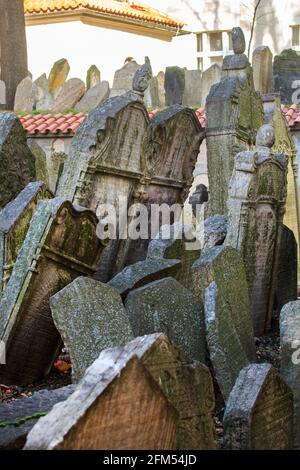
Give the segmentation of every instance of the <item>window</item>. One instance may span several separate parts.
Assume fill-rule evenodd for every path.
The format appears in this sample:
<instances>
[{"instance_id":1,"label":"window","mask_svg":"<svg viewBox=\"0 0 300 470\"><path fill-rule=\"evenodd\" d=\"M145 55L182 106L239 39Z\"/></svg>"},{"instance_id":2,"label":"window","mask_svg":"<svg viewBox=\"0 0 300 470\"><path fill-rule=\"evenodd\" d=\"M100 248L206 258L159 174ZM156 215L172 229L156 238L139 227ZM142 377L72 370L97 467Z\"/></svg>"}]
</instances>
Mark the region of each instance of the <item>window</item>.
<instances>
[{"instance_id":1,"label":"window","mask_svg":"<svg viewBox=\"0 0 300 470\"><path fill-rule=\"evenodd\" d=\"M197 52L203 52L203 36L202 34L198 34L197 37Z\"/></svg>"},{"instance_id":2,"label":"window","mask_svg":"<svg viewBox=\"0 0 300 470\"><path fill-rule=\"evenodd\" d=\"M197 59L197 66L198 70L203 71L203 58L199 57Z\"/></svg>"},{"instance_id":3,"label":"window","mask_svg":"<svg viewBox=\"0 0 300 470\"><path fill-rule=\"evenodd\" d=\"M300 26L293 26L292 29L292 45L293 47L298 46L300 46Z\"/></svg>"},{"instance_id":4,"label":"window","mask_svg":"<svg viewBox=\"0 0 300 470\"><path fill-rule=\"evenodd\" d=\"M223 43L222 36L222 32L218 32L216 33L208 33L209 41L210 51L214 52L217 51L222 51L223 49Z\"/></svg>"},{"instance_id":5,"label":"window","mask_svg":"<svg viewBox=\"0 0 300 470\"><path fill-rule=\"evenodd\" d=\"M232 36L231 31L211 31L201 32L196 35L197 45L197 65L199 70L205 70L215 63L222 65L223 59L226 55L233 53L232 48Z\"/></svg>"}]
</instances>

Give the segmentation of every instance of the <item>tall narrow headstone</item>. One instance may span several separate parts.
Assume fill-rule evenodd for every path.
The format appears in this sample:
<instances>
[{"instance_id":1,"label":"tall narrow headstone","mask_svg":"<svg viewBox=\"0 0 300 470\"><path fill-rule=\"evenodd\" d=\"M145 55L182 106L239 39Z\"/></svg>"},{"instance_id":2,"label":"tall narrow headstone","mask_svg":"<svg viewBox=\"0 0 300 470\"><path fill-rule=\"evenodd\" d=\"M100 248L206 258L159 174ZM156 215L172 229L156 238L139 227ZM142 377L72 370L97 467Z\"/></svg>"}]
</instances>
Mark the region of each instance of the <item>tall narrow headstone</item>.
<instances>
[{"instance_id":1,"label":"tall narrow headstone","mask_svg":"<svg viewBox=\"0 0 300 470\"><path fill-rule=\"evenodd\" d=\"M124 65L123 67L115 72L112 88L110 92L110 98L124 94L132 89L132 83L134 76L138 69L139 65L136 61L132 60Z\"/></svg>"},{"instance_id":2,"label":"tall narrow headstone","mask_svg":"<svg viewBox=\"0 0 300 470\"><path fill-rule=\"evenodd\" d=\"M48 80L49 82L49 91L56 97L64 84L66 81L70 70L70 66L67 60L65 59L61 59L54 63L54 64L50 72Z\"/></svg>"},{"instance_id":3,"label":"tall narrow headstone","mask_svg":"<svg viewBox=\"0 0 300 470\"><path fill-rule=\"evenodd\" d=\"M275 294L275 306L278 313L284 305L292 301L297 300L298 294L298 284L297 280L298 262L298 247L293 232L283 224L281 229L280 240L280 244L278 252L277 275Z\"/></svg>"},{"instance_id":4,"label":"tall narrow headstone","mask_svg":"<svg viewBox=\"0 0 300 470\"><path fill-rule=\"evenodd\" d=\"M201 105L204 109L206 106L206 101L212 87L214 85L219 82L220 82L222 73L222 71L221 67L217 64L213 64L207 69L202 73L201 86Z\"/></svg>"},{"instance_id":5,"label":"tall narrow headstone","mask_svg":"<svg viewBox=\"0 0 300 470\"><path fill-rule=\"evenodd\" d=\"M14 111L17 113L25 112L26 113L30 113L33 111L34 103L34 88L35 86L32 81L31 77L26 77L21 81L16 90L14 105Z\"/></svg>"},{"instance_id":6,"label":"tall narrow headstone","mask_svg":"<svg viewBox=\"0 0 300 470\"><path fill-rule=\"evenodd\" d=\"M167 67L165 73L165 82L166 104L168 106L170 106L178 104L181 105L183 104L183 98L185 86L185 70L177 66Z\"/></svg>"},{"instance_id":7,"label":"tall narrow headstone","mask_svg":"<svg viewBox=\"0 0 300 470\"><path fill-rule=\"evenodd\" d=\"M96 65L92 65L88 70L87 72L86 83L86 89L88 90L98 85L101 81L101 75L100 71Z\"/></svg>"},{"instance_id":8,"label":"tall narrow headstone","mask_svg":"<svg viewBox=\"0 0 300 470\"><path fill-rule=\"evenodd\" d=\"M199 70L185 70L185 87L183 97L182 104L189 107L197 107L201 106L202 92L202 72Z\"/></svg>"},{"instance_id":9,"label":"tall narrow headstone","mask_svg":"<svg viewBox=\"0 0 300 470\"><path fill-rule=\"evenodd\" d=\"M253 51L252 60L253 73L254 85L256 91L262 94L267 94L272 92L274 88L273 81L273 56L271 51L268 46L259 46Z\"/></svg>"}]
</instances>

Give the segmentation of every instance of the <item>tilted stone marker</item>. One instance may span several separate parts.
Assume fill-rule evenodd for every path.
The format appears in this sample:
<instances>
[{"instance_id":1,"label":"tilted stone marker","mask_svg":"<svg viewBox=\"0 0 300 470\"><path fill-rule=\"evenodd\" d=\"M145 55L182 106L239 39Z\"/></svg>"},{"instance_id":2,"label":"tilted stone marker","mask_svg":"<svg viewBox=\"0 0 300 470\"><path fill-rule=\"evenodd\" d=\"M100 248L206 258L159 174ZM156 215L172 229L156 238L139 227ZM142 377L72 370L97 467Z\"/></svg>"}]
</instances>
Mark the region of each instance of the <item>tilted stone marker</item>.
<instances>
[{"instance_id":1,"label":"tilted stone marker","mask_svg":"<svg viewBox=\"0 0 300 470\"><path fill-rule=\"evenodd\" d=\"M39 181L43 181L49 188L49 176L47 162L47 157L45 152L42 148L37 142L36 139L32 138L33 139L27 139L27 143L30 150L34 156L35 158L36 180Z\"/></svg>"},{"instance_id":2,"label":"tilted stone marker","mask_svg":"<svg viewBox=\"0 0 300 470\"><path fill-rule=\"evenodd\" d=\"M150 109L159 108L161 105L159 98L158 83L157 77L152 77L152 78L149 83L149 86L145 92L144 101L147 108Z\"/></svg>"},{"instance_id":3,"label":"tilted stone marker","mask_svg":"<svg viewBox=\"0 0 300 470\"><path fill-rule=\"evenodd\" d=\"M165 82L166 102L166 106L170 106L178 104L181 105L183 104L183 98L185 87L185 69L175 66L171 67L167 67L165 73Z\"/></svg>"},{"instance_id":4,"label":"tilted stone marker","mask_svg":"<svg viewBox=\"0 0 300 470\"><path fill-rule=\"evenodd\" d=\"M99 84L100 84L101 80L101 73L97 66L96 65L92 65L88 70L87 73L86 82L86 86L87 90L88 90L94 87Z\"/></svg>"},{"instance_id":5,"label":"tilted stone marker","mask_svg":"<svg viewBox=\"0 0 300 470\"><path fill-rule=\"evenodd\" d=\"M34 99L34 85L30 77L26 77L21 81L16 90L14 106L14 112L24 112L31 113L33 109Z\"/></svg>"},{"instance_id":6,"label":"tilted stone marker","mask_svg":"<svg viewBox=\"0 0 300 470\"><path fill-rule=\"evenodd\" d=\"M0 212L0 292L4 289L9 279L20 249L26 236L31 220L35 212L38 201L42 199L48 199L52 197L51 193L47 189L43 182L34 182L27 185L16 198L4 207Z\"/></svg>"},{"instance_id":7,"label":"tilted stone marker","mask_svg":"<svg viewBox=\"0 0 300 470\"><path fill-rule=\"evenodd\" d=\"M109 82L103 81L87 91L80 101L76 104L75 108L77 112L88 112L92 110L98 106L102 103L108 98L109 94Z\"/></svg>"},{"instance_id":8,"label":"tilted stone marker","mask_svg":"<svg viewBox=\"0 0 300 470\"><path fill-rule=\"evenodd\" d=\"M271 51L268 46L259 46L253 51L252 60L253 72L254 86L256 91L262 94L267 94L272 92L274 88L273 79L273 56Z\"/></svg>"},{"instance_id":9,"label":"tilted stone marker","mask_svg":"<svg viewBox=\"0 0 300 470\"><path fill-rule=\"evenodd\" d=\"M280 93L282 103L289 105L293 104L293 95L299 86L295 88L293 83L300 80L300 59L299 55L296 51L292 49L288 49L281 52L281 54L274 57L273 67L274 81L274 87L276 92Z\"/></svg>"},{"instance_id":10,"label":"tilted stone marker","mask_svg":"<svg viewBox=\"0 0 300 470\"><path fill-rule=\"evenodd\" d=\"M300 304L299 300L294 302L291 302L284 306L280 315L280 334L281 356L281 374L293 391L294 397L294 433L293 431L294 445L294 449L300 449L300 362L299 358L300 354Z\"/></svg>"},{"instance_id":11,"label":"tilted stone marker","mask_svg":"<svg viewBox=\"0 0 300 470\"><path fill-rule=\"evenodd\" d=\"M44 390L34 393L33 396L20 399L4 404L0 404L0 425L1 429L0 436L0 450L21 450L25 444L27 435L41 416L46 414L52 409L54 405L67 399L75 390L75 385L70 385L65 387L53 390Z\"/></svg>"},{"instance_id":12,"label":"tilted stone marker","mask_svg":"<svg viewBox=\"0 0 300 470\"><path fill-rule=\"evenodd\" d=\"M70 355L72 367L73 380L77 382L82 378L86 370L98 357L101 351L109 347L122 346L133 338L129 320L119 293L113 287L85 277L79 277L51 298L50 305L54 322Z\"/></svg>"},{"instance_id":13,"label":"tilted stone marker","mask_svg":"<svg viewBox=\"0 0 300 470\"><path fill-rule=\"evenodd\" d=\"M225 448L232 450L287 450L292 449L292 432L293 396L291 389L270 364L252 364L242 370L230 395L226 408L224 418L224 432Z\"/></svg>"},{"instance_id":14,"label":"tilted stone marker","mask_svg":"<svg viewBox=\"0 0 300 470\"><path fill-rule=\"evenodd\" d=\"M192 107L197 106L201 106L202 81L202 72L199 70L185 70L185 86L182 103L183 105Z\"/></svg>"},{"instance_id":15,"label":"tilted stone marker","mask_svg":"<svg viewBox=\"0 0 300 470\"><path fill-rule=\"evenodd\" d=\"M203 71L201 79L201 106L205 108L206 106L206 100L212 86L217 83L220 82L222 73L221 67L217 64L212 64L209 68L204 71Z\"/></svg>"},{"instance_id":16,"label":"tilted stone marker","mask_svg":"<svg viewBox=\"0 0 300 470\"><path fill-rule=\"evenodd\" d=\"M71 282L77 277L83 275L90 276L94 274L103 246L96 235L96 228L98 221L94 213L83 208L74 208L70 202L57 198L50 201L40 201L36 212L32 220L24 242L20 251L9 281L0 302L0 340L6 344L7 350L7 358L6 365L0 366L0 383L28 384L40 379L49 372L61 344L61 340L52 319L49 303L49 298Z\"/></svg>"},{"instance_id":17,"label":"tilted stone marker","mask_svg":"<svg viewBox=\"0 0 300 470\"><path fill-rule=\"evenodd\" d=\"M140 66L136 61L132 60L124 65L123 67L115 72L112 89L110 93L110 98L124 94L132 89L132 83L134 76L136 72Z\"/></svg>"},{"instance_id":18,"label":"tilted stone marker","mask_svg":"<svg viewBox=\"0 0 300 470\"><path fill-rule=\"evenodd\" d=\"M20 191L31 181L35 180L35 160L33 155L27 146L26 135L21 123L14 113L4 112L0 114L0 209L3 207L19 194Z\"/></svg>"},{"instance_id":19,"label":"tilted stone marker","mask_svg":"<svg viewBox=\"0 0 300 470\"><path fill-rule=\"evenodd\" d=\"M80 79L76 78L73 78L64 83L56 98L53 106L51 110L53 114L55 113L74 108L77 103L78 103L85 93L85 86L84 82Z\"/></svg>"},{"instance_id":20,"label":"tilted stone marker","mask_svg":"<svg viewBox=\"0 0 300 470\"><path fill-rule=\"evenodd\" d=\"M56 97L64 84L65 83L68 76L70 70L70 66L67 60L66 59L62 59L56 62L55 62L50 72L48 82L49 80L49 91Z\"/></svg>"},{"instance_id":21,"label":"tilted stone marker","mask_svg":"<svg viewBox=\"0 0 300 470\"><path fill-rule=\"evenodd\" d=\"M283 224L281 231L277 267L277 276L275 292L275 304L277 311L280 311L283 306L289 302L297 300L298 294L297 272L298 268L298 247L293 232Z\"/></svg>"},{"instance_id":22,"label":"tilted stone marker","mask_svg":"<svg viewBox=\"0 0 300 470\"><path fill-rule=\"evenodd\" d=\"M135 336L141 336L154 333L162 332L179 348L183 351L185 355L201 362L205 362L205 337L203 317L203 306L197 297L174 279L169 277L149 284L130 292L126 300L125 306L128 313L132 328Z\"/></svg>"},{"instance_id":23,"label":"tilted stone marker","mask_svg":"<svg viewBox=\"0 0 300 470\"><path fill-rule=\"evenodd\" d=\"M235 156L235 165L230 184L228 205L229 211L226 244L237 248L242 254L245 265L250 292L253 323L255 335L261 336L270 326L274 301L274 293L277 274L278 248L280 244L280 231L285 209L286 195L287 157L282 154L274 154L271 148L274 143L274 128L269 125L263 125L257 135L255 150L242 152Z\"/></svg>"},{"instance_id":24,"label":"tilted stone marker","mask_svg":"<svg viewBox=\"0 0 300 470\"><path fill-rule=\"evenodd\" d=\"M221 246L217 246L207 250L193 266L194 291L204 303L206 333L209 352L221 391L225 400L228 398L230 392L241 369L251 362L255 360L255 350L248 288L244 266L239 252L233 248Z\"/></svg>"},{"instance_id":25,"label":"tilted stone marker","mask_svg":"<svg viewBox=\"0 0 300 470\"><path fill-rule=\"evenodd\" d=\"M54 98L49 89L49 82L45 73L38 78L38 79L34 81L34 109L42 111L52 109L54 102Z\"/></svg>"},{"instance_id":26,"label":"tilted stone marker","mask_svg":"<svg viewBox=\"0 0 300 470\"><path fill-rule=\"evenodd\" d=\"M28 435L25 450L41 449L48 450L175 450L177 413L136 355L119 357L119 350L108 350L104 358L100 357L90 366L75 392L65 402L56 405L46 417L40 419Z\"/></svg>"}]
</instances>

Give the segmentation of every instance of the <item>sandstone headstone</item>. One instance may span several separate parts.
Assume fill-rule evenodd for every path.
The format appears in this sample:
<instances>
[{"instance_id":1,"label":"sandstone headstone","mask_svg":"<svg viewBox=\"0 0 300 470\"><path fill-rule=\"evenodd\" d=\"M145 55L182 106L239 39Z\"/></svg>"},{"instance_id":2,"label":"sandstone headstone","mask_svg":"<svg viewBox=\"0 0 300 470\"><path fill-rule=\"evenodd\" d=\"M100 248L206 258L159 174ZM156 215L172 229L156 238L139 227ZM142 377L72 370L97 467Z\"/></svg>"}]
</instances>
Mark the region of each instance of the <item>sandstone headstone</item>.
<instances>
[{"instance_id":1,"label":"sandstone headstone","mask_svg":"<svg viewBox=\"0 0 300 470\"><path fill-rule=\"evenodd\" d=\"M49 303L49 298L80 275L92 276L94 272L103 248L102 244L96 235L96 228L98 221L94 213L83 208L74 208L71 203L58 198L48 201L40 201L18 256L8 284L0 301L0 340L6 344L7 352L6 365L0 366L0 383L28 384L40 379L49 372L61 344L61 340L52 319Z\"/></svg>"},{"instance_id":2,"label":"sandstone headstone","mask_svg":"<svg viewBox=\"0 0 300 470\"><path fill-rule=\"evenodd\" d=\"M35 139L27 139L27 143L30 150L34 156L35 157L35 161L36 179L39 181L43 181L49 188L49 177L47 163L47 158L46 154L42 148L36 141Z\"/></svg>"},{"instance_id":3,"label":"sandstone headstone","mask_svg":"<svg viewBox=\"0 0 300 470\"><path fill-rule=\"evenodd\" d=\"M213 64L207 69L202 73L201 82L201 106L205 108L206 104L206 100L212 86L217 83L220 82L222 73L221 67L217 64Z\"/></svg>"},{"instance_id":4,"label":"sandstone headstone","mask_svg":"<svg viewBox=\"0 0 300 470\"><path fill-rule=\"evenodd\" d=\"M62 59L56 62L55 62L50 72L48 80L49 84L49 91L56 97L62 87L66 81L70 70L70 66L67 60L66 59Z\"/></svg>"},{"instance_id":5,"label":"sandstone headstone","mask_svg":"<svg viewBox=\"0 0 300 470\"><path fill-rule=\"evenodd\" d=\"M136 61L132 60L124 65L123 67L115 72L112 88L110 92L110 98L124 94L132 89L132 82L135 74L139 67Z\"/></svg>"},{"instance_id":6,"label":"sandstone headstone","mask_svg":"<svg viewBox=\"0 0 300 470\"><path fill-rule=\"evenodd\" d=\"M62 404L57 404L47 416L40 419L28 435L25 450L118 450L171 450L175 448L177 413L136 355L132 357L118 357L119 353L107 352L105 359L99 357L87 371L84 377L74 393Z\"/></svg>"},{"instance_id":7,"label":"sandstone headstone","mask_svg":"<svg viewBox=\"0 0 300 470\"><path fill-rule=\"evenodd\" d=\"M81 100L77 103L75 107L76 111L81 112L88 112L92 110L104 102L109 96L110 89L108 81L104 81L91 88L89 88Z\"/></svg>"},{"instance_id":8,"label":"sandstone headstone","mask_svg":"<svg viewBox=\"0 0 300 470\"><path fill-rule=\"evenodd\" d=\"M0 438L0 450L22 450L28 434L41 416L46 414L52 409L54 405L67 399L75 390L75 385L70 385L65 387L53 390L44 390L34 393L33 396L17 400L4 404L0 404L0 425L1 429Z\"/></svg>"},{"instance_id":9,"label":"sandstone headstone","mask_svg":"<svg viewBox=\"0 0 300 470\"><path fill-rule=\"evenodd\" d=\"M255 350L248 288L245 271L242 259L238 251L230 247L218 246L207 250L193 266L193 290L204 304L206 329L206 334L210 356L223 397L226 401L241 369L251 362L255 360Z\"/></svg>"},{"instance_id":10,"label":"sandstone headstone","mask_svg":"<svg viewBox=\"0 0 300 470\"><path fill-rule=\"evenodd\" d=\"M230 184L228 205L229 211L226 244L236 248L241 252L243 257L250 291L254 332L256 336L262 335L270 326L274 302L274 294L277 275L278 249L280 245L280 231L285 208L286 194L286 181L287 159L283 154L274 154L271 149L274 142L274 128L269 125L265 125L258 131L255 150L238 153L235 158L235 165Z\"/></svg>"},{"instance_id":11,"label":"sandstone headstone","mask_svg":"<svg viewBox=\"0 0 300 470\"><path fill-rule=\"evenodd\" d=\"M145 92L144 101L147 108L150 109L159 108L161 105L159 98L158 83L157 77L153 77L150 81L149 86Z\"/></svg>"},{"instance_id":12,"label":"sandstone headstone","mask_svg":"<svg viewBox=\"0 0 300 470\"><path fill-rule=\"evenodd\" d=\"M34 103L34 86L31 78L26 76L20 83L17 88L15 96L14 109L15 112L28 112L28 113L32 112Z\"/></svg>"},{"instance_id":13,"label":"sandstone headstone","mask_svg":"<svg viewBox=\"0 0 300 470\"><path fill-rule=\"evenodd\" d=\"M85 92L85 86L84 82L80 79L76 78L73 78L64 83L55 100L53 107L51 111L55 113L74 108L75 106L80 100L83 96Z\"/></svg>"},{"instance_id":14,"label":"sandstone headstone","mask_svg":"<svg viewBox=\"0 0 300 470\"><path fill-rule=\"evenodd\" d=\"M170 106L178 104L183 105L183 98L185 87L185 69L175 66L171 67L167 67L165 73L165 82L166 104L168 106Z\"/></svg>"},{"instance_id":15,"label":"sandstone headstone","mask_svg":"<svg viewBox=\"0 0 300 470\"><path fill-rule=\"evenodd\" d=\"M297 272L298 268L298 247L293 232L284 225L283 225L281 229L277 268L277 279L275 293L275 304L277 311L280 311L283 306L289 302L297 300L298 294Z\"/></svg>"},{"instance_id":16,"label":"sandstone headstone","mask_svg":"<svg viewBox=\"0 0 300 470\"><path fill-rule=\"evenodd\" d=\"M205 338L203 316L203 306L197 297L174 279L169 277L149 284L130 292L126 300L125 306L128 313L132 328L135 336L141 336L158 332L164 332L174 344L183 351L185 355L201 362L205 362Z\"/></svg>"},{"instance_id":17,"label":"sandstone headstone","mask_svg":"<svg viewBox=\"0 0 300 470\"><path fill-rule=\"evenodd\" d=\"M72 367L73 380L77 382L82 378L86 370L98 357L101 351L109 347L122 346L133 338L129 320L120 295L117 290L110 286L85 277L79 277L50 299L50 305L53 319L56 326L70 355Z\"/></svg>"},{"instance_id":18,"label":"sandstone headstone","mask_svg":"<svg viewBox=\"0 0 300 470\"><path fill-rule=\"evenodd\" d=\"M291 105L293 102L293 94L296 90L293 85L295 81L300 81L300 56L296 51L292 49L288 49L281 52L281 54L274 57L273 69L274 79L274 87L276 92L280 93L282 103L284 104Z\"/></svg>"},{"instance_id":19,"label":"sandstone headstone","mask_svg":"<svg viewBox=\"0 0 300 470\"><path fill-rule=\"evenodd\" d=\"M34 109L41 111L51 110L54 104L54 100L53 96L50 92L49 87L49 83L46 74L41 75L34 83Z\"/></svg>"},{"instance_id":20,"label":"sandstone headstone","mask_svg":"<svg viewBox=\"0 0 300 470\"><path fill-rule=\"evenodd\" d=\"M4 207L0 212L0 293L4 290L6 285L9 280L12 270L28 230L32 217L35 212L38 200L52 198L50 193L42 182L34 182L27 185L16 198Z\"/></svg>"},{"instance_id":21,"label":"sandstone headstone","mask_svg":"<svg viewBox=\"0 0 300 470\"><path fill-rule=\"evenodd\" d=\"M158 93L159 99L160 107L164 107L166 103L165 92L165 88L164 83L165 85L165 75L163 71L160 71L157 76L158 89Z\"/></svg>"},{"instance_id":22,"label":"sandstone headstone","mask_svg":"<svg viewBox=\"0 0 300 470\"><path fill-rule=\"evenodd\" d=\"M253 72L254 86L256 91L262 94L267 94L273 92L273 56L268 46L259 46L253 51L252 60Z\"/></svg>"},{"instance_id":23,"label":"sandstone headstone","mask_svg":"<svg viewBox=\"0 0 300 470\"><path fill-rule=\"evenodd\" d=\"M294 449L300 449L300 363L299 359L300 339L300 304L299 300L294 302L291 302L284 306L280 315L280 334L281 356L281 374L293 391L294 397L294 433L293 431L294 445Z\"/></svg>"},{"instance_id":24,"label":"sandstone headstone","mask_svg":"<svg viewBox=\"0 0 300 470\"><path fill-rule=\"evenodd\" d=\"M182 104L186 106L192 107L201 106L202 94L202 72L199 70L185 70L185 85Z\"/></svg>"},{"instance_id":25,"label":"sandstone headstone","mask_svg":"<svg viewBox=\"0 0 300 470\"><path fill-rule=\"evenodd\" d=\"M101 80L101 75L100 71L96 65L92 65L88 70L87 72L86 83L86 89L88 90L100 84Z\"/></svg>"},{"instance_id":26,"label":"sandstone headstone","mask_svg":"<svg viewBox=\"0 0 300 470\"><path fill-rule=\"evenodd\" d=\"M29 182L35 180L36 175L35 170L35 160L27 145L26 138L26 134L21 123L15 114L6 112L0 113L0 209L13 199Z\"/></svg>"},{"instance_id":27,"label":"sandstone headstone","mask_svg":"<svg viewBox=\"0 0 300 470\"><path fill-rule=\"evenodd\" d=\"M224 426L225 448L232 450L288 450L292 448L292 431L293 395L290 388L270 364L252 364L241 371L229 398L224 417Z\"/></svg>"}]
</instances>

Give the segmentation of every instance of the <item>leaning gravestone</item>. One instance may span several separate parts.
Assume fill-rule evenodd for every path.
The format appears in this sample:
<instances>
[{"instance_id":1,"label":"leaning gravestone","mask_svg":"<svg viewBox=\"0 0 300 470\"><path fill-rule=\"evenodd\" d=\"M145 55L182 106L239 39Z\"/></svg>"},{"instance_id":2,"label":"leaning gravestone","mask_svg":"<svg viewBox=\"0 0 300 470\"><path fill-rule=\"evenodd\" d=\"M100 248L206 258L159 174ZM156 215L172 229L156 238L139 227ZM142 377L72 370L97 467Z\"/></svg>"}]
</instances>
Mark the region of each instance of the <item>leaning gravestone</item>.
<instances>
[{"instance_id":1,"label":"leaning gravestone","mask_svg":"<svg viewBox=\"0 0 300 470\"><path fill-rule=\"evenodd\" d=\"M16 90L14 106L14 111L18 113L24 112L31 113L33 109L34 101L34 88L35 86L32 81L31 77L26 77L21 81Z\"/></svg>"},{"instance_id":2,"label":"leaning gravestone","mask_svg":"<svg viewBox=\"0 0 300 470\"><path fill-rule=\"evenodd\" d=\"M274 140L274 128L269 125L264 125L258 130L255 150L242 152L236 155L234 170L230 183L228 207L229 211L226 244L240 250L243 256L250 292L253 323L255 335L260 336L270 327L274 302L274 294L277 275L278 249L280 245L281 226L285 210L287 178L287 159L285 155L272 153L272 147Z\"/></svg>"},{"instance_id":3,"label":"leaning gravestone","mask_svg":"<svg viewBox=\"0 0 300 470\"><path fill-rule=\"evenodd\" d=\"M113 287L85 277L79 277L50 299L50 304L52 315L55 325L61 336L64 343L70 354L72 369L73 380L77 382L82 378L86 370L98 357L101 351L109 347L122 346L133 338L129 320L120 295Z\"/></svg>"},{"instance_id":4,"label":"leaning gravestone","mask_svg":"<svg viewBox=\"0 0 300 470\"><path fill-rule=\"evenodd\" d=\"M281 52L281 54L274 57L273 69L274 77L274 84L275 92L280 93L282 103L288 105L293 104L293 93L300 87L296 84L295 88L295 82L300 82L300 56L296 51L292 49L288 49Z\"/></svg>"},{"instance_id":5,"label":"leaning gravestone","mask_svg":"<svg viewBox=\"0 0 300 470\"><path fill-rule=\"evenodd\" d=\"M297 280L298 262L298 247L293 232L287 227L283 225L281 230L279 251L278 256L276 285L275 292L275 303L277 311L280 311L283 306L289 302L297 300L298 294L298 284Z\"/></svg>"},{"instance_id":6,"label":"leaning gravestone","mask_svg":"<svg viewBox=\"0 0 300 470\"><path fill-rule=\"evenodd\" d=\"M88 70L87 72L86 83L86 89L88 90L100 84L101 80L101 75L100 71L96 65L92 65Z\"/></svg>"},{"instance_id":7,"label":"leaning gravestone","mask_svg":"<svg viewBox=\"0 0 300 470\"><path fill-rule=\"evenodd\" d=\"M26 437L41 416L45 415L50 412L54 405L67 399L75 390L75 385L70 385L65 387L53 390L44 390L34 393L33 396L20 399L4 404L0 404L0 426L1 430L0 437L0 450L21 450L26 442Z\"/></svg>"},{"instance_id":8,"label":"leaning gravestone","mask_svg":"<svg viewBox=\"0 0 300 470\"><path fill-rule=\"evenodd\" d=\"M167 67L165 73L165 82L166 104L168 106L170 106L178 104L181 105L183 104L183 99L185 87L185 69L175 66L171 67Z\"/></svg>"},{"instance_id":9,"label":"leaning gravestone","mask_svg":"<svg viewBox=\"0 0 300 470\"><path fill-rule=\"evenodd\" d=\"M125 306L128 313L131 325L135 336L141 336L158 332L163 332L176 346L182 350L185 355L201 362L205 362L205 337L203 317L203 306L196 296L174 279L169 277L149 284L130 292L126 300Z\"/></svg>"},{"instance_id":10,"label":"leaning gravestone","mask_svg":"<svg viewBox=\"0 0 300 470\"><path fill-rule=\"evenodd\" d=\"M62 59L56 62L55 62L50 72L48 80L49 84L49 91L56 97L64 84L66 82L70 69L69 63L66 59Z\"/></svg>"},{"instance_id":11,"label":"leaning gravestone","mask_svg":"<svg viewBox=\"0 0 300 470\"><path fill-rule=\"evenodd\" d=\"M211 87L217 83L220 82L222 73L221 67L217 64L213 64L207 69L202 73L201 84L201 105L204 109L206 106L206 100L209 94Z\"/></svg>"},{"instance_id":12,"label":"leaning gravestone","mask_svg":"<svg viewBox=\"0 0 300 470\"><path fill-rule=\"evenodd\" d=\"M159 98L158 83L157 77L152 77L152 78L149 83L149 86L145 92L144 100L145 106L149 109L159 108L161 106Z\"/></svg>"},{"instance_id":13,"label":"leaning gravestone","mask_svg":"<svg viewBox=\"0 0 300 470\"><path fill-rule=\"evenodd\" d=\"M37 142L37 139L33 138L29 139L27 139L27 143L30 150L34 156L35 158L36 179L39 181L43 181L49 188L49 176L47 162L47 157L45 152L42 148Z\"/></svg>"},{"instance_id":14,"label":"leaning gravestone","mask_svg":"<svg viewBox=\"0 0 300 470\"><path fill-rule=\"evenodd\" d=\"M27 185L16 198L4 207L0 212L0 294L8 282L19 252L27 233L32 218L35 212L38 201L42 199L48 199L52 197L43 182L34 182Z\"/></svg>"},{"instance_id":15,"label":"leaning gravestone","mask_svg":"<svg viewBox=\"0 0 300 470\"><path fill-rule=\"evenodd\" d=\"M218 246L207 250L193 266L194 291L204 304L206 331L209 353L223 397L226 401L241 369L256 359L248 288L244 266L239 252L231 247Z\"/></svg>"},{"instance_id":16,"label":"leaning gravestone","mask_svg":"<svg viewBox=\"0 0 300 470\"><path fill-rule=\"evenodd\" d=\"M17 116L12 113L4 112L0 114L0 209L3 207L19 194L20 191L31 181L35 180L36 173L35 170L35 159L27 145L26 138L26 134Z\"/></svg>"},{"instance_id":17,"label":"leaning gravestone","mask_svg":"<svg viewBox=\"0 0 300 470\"><path fill-rule=\"evenodd\" d=\"M46 74L42 74L38 79L34 81L34 109L36 110L43 111L52 109L54 102L53 96L50 92L49 87L49 83Z\"/></svg>"},{"instance_id":18,"label":"leaning gravestone","mask_svg":"<svg viewBox=\"0 0 300 470\"><path fill-rule=\"evenodd\" d=\"M74 108L77 103L78 103L85 93L85 86L84 82L80 79L76 78L73 78L64 83L56 98L53 106L51 110L53 114L56 113Z\"/></svg>"},{"instance_id":19,"label":"leaning gravestone","mask_svg":"<svg viewBox=\"0 0 300 470\"><path fill-rule=\"evenodd\" d=\"M224 432L225 448L232 450L292 450L292 433L293 395L291 389L270 364L252 364L241 371L227 403L224 418Z\"/></svg>"},{"instance_id":20,"label":"leaning gravestone","mask_svg":"<svg viewBox=\"0 0 300 470\"><path fill-rule=\"evenodd\" d=\"M124 65L122 68L116 71L114 76L113 85L110 94L110 98L124 94L132 89L132 82L135 74L140 67L136 61L132 60Z\"/></svg>"},{"instance_id":21,"label":"leaning gravestone","mask_svg":"<svg viewBox=\"0 0 300 470\"><path fill-rule=\"evenodd\" d=\"M98 106L106 100L109 96L109 83L106 81L104 81L91 88L90 87L80 101L76 104L75 109L78 112L89 112Z\"/></svg>"},{"instance_id":22,"label":"leaning gravestone","mask_svg":"<svg viewBox=\"0 0 300 470\"><path fill-rule=\"evenodd\" d=\"M252 56L253 76L254 82L254 86L256 91L261 93L262 95L272 93L274 87L273 82L273 56L271 51L268 46L258 46L254 51Z\"/></svg>"},{"instance_id":23,"label":"leaning gravestone","mask_svg":"<svg viewBox=\"0 0 300 470\"><path fill-rule=\"evenodd\" d=\"M209 206L210 215L227 214L228 185L232 174L236 153L246 150L254 143L255 136L257 131L263 123L263 108L261 96L254 90L252 69L245 53L245 41L244 36L240 28L233 28L233 43L234 55L224 57L222 72L222 80L211 88L206 104L206 111L207 121L206 126L208 173L210 193Z\"/></svg>"},{"instance_id":24,"label":"leaning gravestone","mask_svg":"<svg viewBox=\"0 0 300 470\"><path fill-rule=\"evenodd\" d=\"M293 435L294 439L294 449L300 449L300 359L299 361L300 353L300 304L299 300L294 302L291 302L284 306L280 315L280 333L281 355L281 374L293 391L294 397L294 431Z\"/></svg>"},{"instance_id":25,"label":"leaning gravestone","mask_svg":"<svg viewBox=\"0 0 300 470\"><path fill-rule=\"evenodd\" d=\"M7 356L6 365L0 366L0 383L30 384L41 378L49 372L61 344L61 340L52 319L49 303L49 298L80 275L92 276L94 272L103 248L101 242L96 235L96 228L98 221L94 213L84 208L75 207L68 201L57 198L50 201L40 201L20 251L8 284L0 301L0 340L6 344L7 350Z\"/></svg>"},{"instance_id":26,"label":"leaning gravestone","mask_svg":"<svg viewBox=\"0 0 300 470\"><path fill-rule=\"evenodd\" d=\"M100 356L89 368L76 390L65 402L56 405L46 417L40 419L28 435L25 450L147 450L175 450L176 427L177 413L135 354L132 358L128 355L120 357L119 350L108 350L104 359Z\"/></svg>"},{"instance_id":27,"label":"leaning gravestone","mask_svg":"<svg viewBox=\"0 0 300 470\"><path fill-rule=\"evenodd\" d=\"M199 70L185 70L185 85L183 97L182 104L189 107L201 106L202 92L202 72Z\"/></svg>"}]
</instances>

